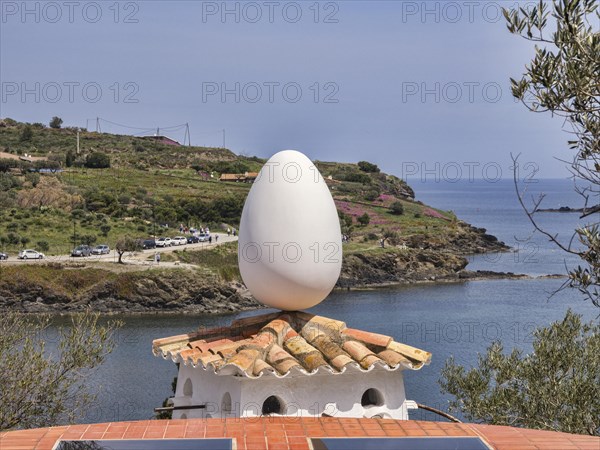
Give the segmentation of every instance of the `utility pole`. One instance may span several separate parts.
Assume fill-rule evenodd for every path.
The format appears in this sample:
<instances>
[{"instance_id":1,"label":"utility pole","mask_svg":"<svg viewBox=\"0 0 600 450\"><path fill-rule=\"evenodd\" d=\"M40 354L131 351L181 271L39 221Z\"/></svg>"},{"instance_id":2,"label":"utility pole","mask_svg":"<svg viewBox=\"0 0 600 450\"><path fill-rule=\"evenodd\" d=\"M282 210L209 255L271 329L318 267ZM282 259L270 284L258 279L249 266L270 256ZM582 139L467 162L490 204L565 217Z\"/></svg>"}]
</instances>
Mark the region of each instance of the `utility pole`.
<instances>
[{"instance_id":1,"label":"utility pole","mask_svg":"<svg viewBox=\"0 0 600 450\"><path fill-rule=\"evenodd\" d=\"M100 120L98 116L96 119L96 132L100 132Z\"/></svg>"},{"instance_id":2,"label":"utility pole","mask_svg":"<svg viewBox=\"0 0 600 450\"><path fill-rule=\"evenodd\" d=\"M191 146L191 141L189 129L189 123L186 123L186 134L188 141L188 146ZM184 137L184 146L185 144L185 135Z\"/></svg>"},{"instance_id":3,"label":"utility pole","mask_svg":"<svg viewBox=\"0 0 600 450\"><path fill-rule=\"evenodd\" d=\"M80 153L80 130L81 129L77 128L77 148L76 152L78 156Z\"/></svg>"}]
</instances>

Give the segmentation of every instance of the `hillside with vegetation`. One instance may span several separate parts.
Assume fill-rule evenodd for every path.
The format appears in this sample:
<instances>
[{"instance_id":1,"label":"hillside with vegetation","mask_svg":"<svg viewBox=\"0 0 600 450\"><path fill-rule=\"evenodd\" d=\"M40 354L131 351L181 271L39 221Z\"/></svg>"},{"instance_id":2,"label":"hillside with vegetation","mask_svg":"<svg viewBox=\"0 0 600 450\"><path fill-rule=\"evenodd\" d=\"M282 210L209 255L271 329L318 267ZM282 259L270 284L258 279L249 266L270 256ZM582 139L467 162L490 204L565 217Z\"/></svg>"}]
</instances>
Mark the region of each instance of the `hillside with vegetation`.
<instances>
[{"instance_id":1,"label":"hillside with vegetation","mask_svg":"<svg viewBox=\"0 0 600 450\"><path fill-rule=\"evenodd\" d=\"M22 123L6 118L0 120L0 249L13 255L23 248L35 248L49 255L66 255L77 244L109 244L113 249L117 240L126 236L140 238L176 235L180 224L191 227L209 226L213 232L238 227L243 205L251 183L218 181L222 173L258 172L265 160L261 158L242 156L223 148L166 145L153 138L109 134L79 130L79 152L77 146L77 129ZM356 286L427 279L456 274L466 266L465 254L507 249L492 236L461 221L452 212L435 209L415 200L413 191L403 180L383 172L370 162L348 163L314 161L331 190L338 210L342 231L350 240L344 244L344 269L340 282L340 286ZM208 270L223 282L240 282L235 264L236 246L230 245L221 250L208 252L180 251L165 255L167 259Z\"/></svg>"}]
</instances>

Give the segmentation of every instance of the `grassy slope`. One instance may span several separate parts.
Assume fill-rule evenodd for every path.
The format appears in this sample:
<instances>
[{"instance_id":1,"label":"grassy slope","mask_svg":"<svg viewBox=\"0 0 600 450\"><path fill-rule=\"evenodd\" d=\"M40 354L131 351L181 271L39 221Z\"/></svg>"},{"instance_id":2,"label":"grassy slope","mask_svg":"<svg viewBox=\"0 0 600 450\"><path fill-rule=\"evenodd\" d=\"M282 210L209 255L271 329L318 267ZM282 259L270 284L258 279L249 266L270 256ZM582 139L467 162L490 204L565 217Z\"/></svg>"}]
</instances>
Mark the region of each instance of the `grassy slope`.
<instances>
[{"instance_id":1,"label":"grassy slope","mask_svg":"<svg viewBox=\"0 0 600 450\"><path fill-rule=\"evenodd\" d=\"M71 168L59 175L42 175L42 178L57 177L63 194L83 197L86 191L95 188L117 200L122 211L118 214L90 212L91 206L84 203L70 207L24 208L18 205L19 194L33 187L23 175L16 175L22 185L8 191L0 199L0 237L11 233L29 238L28 247L35 247L38 241L47 241L50 246L49 254L65 254L71 249L73 229L80 235L95 235L98 243L114 244L117 238L123 235L141 237L151 234L155 228L152 216L153 205L167 206L185 198L201 201L211 201L231 196L244 199L251 185L240 183L222 183L217 181L219 173L215 171L212 178L203 179L191 166L200 165L209 168L217 162L241 163L254 172L261 167L261 159L238 156L226 149L198 147L178 147L166 146L137 137L81 132L82 159L90 151L103 151L111 156L111 169ZM378 251L378 240L386 230L396 231L402 240L416 234L443 236L454 232L455 218L451 213L433 210L400 194L410 189L400 179L384 174L369 174L368 182L341 182L332 184L331 189L339 209L353 218L351 229L353 243L345 247L347 252ZM30 142L19 142L23 124L0 128L0 151L20 154L24 153L64 160L67 151L75 147L75 131L71 129L58 130L34 128L34 136ZM354 163L316 162L317 166L325 177L330 175L338 181L348 174L362 174ZM204 258L213 258L217 267L219 257L230 263L231 256L187 256L181 260L193 258L201 260L188 261L211 265ZM399 216L391 215L388 206L395 201L403 202L405 213ZM366 228L358 225L356 218L366 212L372 220ZM225 278L235 277L230 268L216 270ZM201 216L189 220L189 225L206 225ZM3 247L12 254L22 248L20 244ZM106 236L102 236L100 228L103 224L112 227ZM75 218L71 213L71 209L83 209ZM179 219L174 219L170 226L178 225ZM156 234L174 234L173 230Z\"/></svg>"}]
</instances>

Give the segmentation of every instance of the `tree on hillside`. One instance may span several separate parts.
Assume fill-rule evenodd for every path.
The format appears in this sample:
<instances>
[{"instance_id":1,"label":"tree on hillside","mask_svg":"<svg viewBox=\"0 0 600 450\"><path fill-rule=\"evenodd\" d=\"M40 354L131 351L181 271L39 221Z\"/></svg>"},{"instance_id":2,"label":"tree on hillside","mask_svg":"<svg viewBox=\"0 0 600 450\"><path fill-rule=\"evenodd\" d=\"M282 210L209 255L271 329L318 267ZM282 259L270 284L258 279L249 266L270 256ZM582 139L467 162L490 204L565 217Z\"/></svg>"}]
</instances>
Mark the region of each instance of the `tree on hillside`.
<instances>
[{"instance_id":1,"label":"tree on hillside","mask_svg":"<svg viewBox=\"0 0 600 450\"><path fill-rule=\"evenodd\" d=\"M398 201L394 201L390 206L390 212L395 215L402 215L404 212L404 208L402 202Z\"/></svg>"},{"instance_id":2,"label":"tree on hillside","mask_svg":"<svg viewBox=\"0 0 600 450\"><path fill-rule=\"evenodd\" d=\"M9 171L14 168L16 168L20 166L20 161L12 159L6 158L0 158L0 172L4 173Z\"/></svg>"},{"instance_id":3,"label":"tree on hillside","mask_svg":"<svg viewBox=\"0 0 600 450\"><path fill-rule=\"evenodd\" d=\"M55 129L60 129L62 125L63 121L62 119L56 116L54 116L49 123L49 127Z\"/></svg>"},{"instance_id":4,"label":"tree on hillside","mask_svg":"<svg viewBox=\"0 0 600 450\"><path fill-rule=\"evenodd\" d=\"M485 356L479 355L479 367L467 371L451 358L442 370L441 389L457 398L450 402L451 410L461 410L468 420L498 425L518 426L600 436L600 325L582 324L581 317L569 310L564 320L534 331L533 352L526 356L518 348L507 354L499 342L495 342L488 348Z\"/></svg>"},{"instance_id":5,"label":"tree on hillside","mask_svg":"<svg viewBox=\"0 0 600 450\"><path fill-rule=\"evenodd\" d=\"M357 220L361 226L367 226L370 222L370 216L366 212L362 215L357 217Z\"/></svg>"},{"instance_id":6,"label":"tree on hillside","mask_svg":"<svg viewBox=\"0 0 600 450\"><path fill-rule=\"evenodd\" d=\"M351 235L354 227L353 226L353 218L350 214L346 214L342 211L338 209L338 211L337 209L342 234L349 236Z\"/></svg>"},{"instance_id":7,"label":"tree on hillside","mask_svg":"<svg viewBox=\"0 0 600 450\"><path fill-rule=\"evenodd\" d=\"M513 94L532 112L546 112L564 117L567 128L573 139L567 142L575 154L569 165L575 181L584 181L591 186L577 190L586 199L586 212L582 215L597 221L574 231L584 250L573 250L570 244L559 242L555 235L539 226L534 216L544 197L535 200L532 208L527 208L517 182L518 156L515 160L515 183L520 201L535 229L546 236L563 250L580 256L584 265L570 271L566 286L577 288L595 305L600 307L600 234L598 224L600 205L588 206L587 201L600 193L600 69L600 31L591 26L599 23L598 3L594 0L554 0L552 17L556 23L550 35L545 34L549 17L548 4L541 1L533 8L504 11L509 31L536 43L536 54L520 80L511 80ZM484 355L479 356L478 367L467 371L451 359L446 364L440 382L443 391L456 397L450 403L451 408L460 409L469 420L488 423L600 435L600 326L582 325L580 316L568 311L563 321L535 330L532 354L525 355L519 349L506 354L499 342L495 342Z\"/></svg>"},{"instance_id":8,"label":"tree on hillside","mask_svg":"<svg viewBox=\"0 0 600 450\"><path fill-rule=\"evenodd\" d=\"M32 140L33 136L33 131L32 127L28 124L24 126L19 138L20 142L28 142Z\"/></svg>"},{"instance_id":9,"label":"tree on hillside","mask_svg":"<svg viewBox=\"0 0 600 450\"><path fill-rule=\"evenodd\" d=\"M82 244L90 246L94 244L97 240L97 236L93 235L82 235L79 240Z\"/></svg>"},{"instance_id":10,"label":"tree on hillside","mask_svg":"<svg viewBox=\"0 0 600 450\"><path fill-rule=\"evenodd\" d=\"M49 251L49 244L47 241L43 240L39 241L37 241L36 244L37 249L42 252L46 252Z\"/></svg>"},{"instance_id":11,"label":"tree on hillside","mask_svg":"<svg viewBox=\"0 0 600 450\"><path fill-rule=\"evenodd\" d=\"M29 316L5 310L0 316L0 409L0 430L23 428L46 427L79 419L86 408L91 405L95 398L95 393L90 391L89 376L91 370L100 365L113 348L113 332L123 324L117 322L110 322L102 327L98 323L99 315L86 313L72 316L69 326L60 328L56 349L47 349L44 338L50 326L50 318L46 316Z\"/></svg>"},{"instance_id":12,"label":"tree on hillside","mask_svg":"<svg viewBox=\"0 0 600 450\"><path fill-rule=\"evenodd\" d=\"M141 250L141 245L139 240L129 237L124 237L119 239L116 243L115 247L118 254L118 264L124 264L122 260L122 256L127 252L133 252Z\"/></svg>"},{"instance_id":13,"label":"tree on hillside","mask_svg":"<svg viewBox=\"0 0 600 450\"><path fill-rule=\"evenodd\" d=\"M564 118L565 127L571 137L568 144L575 154L569 165L574 179L589 186L576 188L585 200L586 207L583 216L591 220L588 225L577 229L571 243L583 245L583 250L574 248L572 244L560 242L553 233L539 226L534 216L544 197L540 196L529 209L523 201L523 193L519 192L519 198L534 227L565 251L580 256L584 265L569 271L569 285L580 290L596 306L600 307L600 205L597 200L600 193L600 35L598 2L594 0L554 0L552 16L556 22L556 28L548 37L547 30L549 14L548 4L544 2L528 10L504 10L509 31L536 43L535 56L519 80L511 79L513 95L532 112L547 112Z\"/></svg>"},{"instance_id":14,"label":"tree on hillside","mask_svg":"<svg viewBox=\"0 0 600 450\"><path fill-rule=\"evenodd\" d=\"M375 173L380 172L380 170L377 165L366 161L359 161L357 164L360 170L366 172L371 173Z\"/></svg>"},{"instance_id":15,"label":"tree on hillside","mask_svg":"<svg viewBox=\"0 0 600 450\"><path fill-rule=\"evenodd\" d=\"M103 237L107 237L109 232L110 232L111 228L111 226L106 224L100 226L100 230L103 236Z\"/></svg>"},{"instance_id":16,"label":"tree on hillside","mask_svg":"<svg viewBox=\"0 0 600 450\"><path fill-rule=\"evenodd\" d=\"M110 157L106 153L100 152L94 152L89 154L86 158L85 163L85 167L90 168L110 168Z\"/></svg>"},{"instance_id":17,"label":"tree on hillside","mask_svg":"<svg viewBox=\"0 0 600 450\"><path fill-rule=\"evenodd\" d=\"M65 159L65 163L66 167L72 167L75 161L75 154L70 148L66 153Z\"/></svg>"}]
</instances>

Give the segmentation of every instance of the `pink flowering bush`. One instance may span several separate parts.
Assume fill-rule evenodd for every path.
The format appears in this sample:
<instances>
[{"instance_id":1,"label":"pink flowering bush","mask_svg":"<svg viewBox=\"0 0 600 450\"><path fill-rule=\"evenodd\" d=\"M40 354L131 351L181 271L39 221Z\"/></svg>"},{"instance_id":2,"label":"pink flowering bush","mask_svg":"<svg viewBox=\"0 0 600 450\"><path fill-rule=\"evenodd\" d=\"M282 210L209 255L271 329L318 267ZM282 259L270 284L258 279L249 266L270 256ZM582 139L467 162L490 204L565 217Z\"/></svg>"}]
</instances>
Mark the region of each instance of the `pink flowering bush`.
<instances>
[{"instance_id":1,"label":"pink flowering bush","mask_svg":"<svg viewBox=\"0 0 600 450\"><path fill-rule=\"evenodd\" d=\"M362 205L340 200L334 200L337 208L343 213L351 216L355 219L367 213L369 215L370 219L369 223L372 225L383 225L389 222L379 214L371 210L368 210Z\"/></svg>"},{"instance_id":2,"label":"pink flowering bush","mask_svg":"<svg viewBox=\"0 0 600 450\"><path fill-rule=\"evenodd\" d=\"M436 211L430 208L426 207L424 208L423 209L423 214L430 217L446 220L450 220L447 217Z\"/></svg>"}]
</instances>

